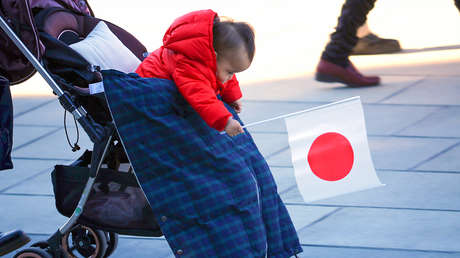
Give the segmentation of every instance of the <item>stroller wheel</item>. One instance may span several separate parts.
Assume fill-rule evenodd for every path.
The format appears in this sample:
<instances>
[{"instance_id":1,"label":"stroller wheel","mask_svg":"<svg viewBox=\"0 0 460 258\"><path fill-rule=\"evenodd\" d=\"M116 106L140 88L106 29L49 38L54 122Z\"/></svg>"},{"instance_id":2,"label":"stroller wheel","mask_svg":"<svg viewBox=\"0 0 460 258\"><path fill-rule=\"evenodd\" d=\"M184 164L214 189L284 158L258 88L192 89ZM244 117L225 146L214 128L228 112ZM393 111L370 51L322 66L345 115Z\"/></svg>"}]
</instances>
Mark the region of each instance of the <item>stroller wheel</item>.
<instances>
[{"instance_id":1,"label":"stroller wheel","mask_svg":"<svg viewBox=\"0 0 460 258\"><path fill-rule=\"evenodd\" d=\"M118 235L117 233L109 232L105 232L107 239L108 246L104 257L108 257L114 252L117 247L118 243Z\"/></svg>"},{"instance_id":2,"label":"stroller wheel","mask_svg":"<svg viewBox=\"0 0 460 258\"><path fill-rule=\"evenodd\" d=\"M50 254L44 250L36 247L32 247L30 248L24 249L18 252L14 257L17 258L52 258L51 254Z\"/></svg>"},{"instance_id":3,"label":"stroller wheel","mask_svg":"<svg viewBox=\"0 0 460 258\"><path fill-rule=\"evenodd\" d=\"M62 248L64 252L69 257L82 257L100 258L105 257L106 249L107 251L108 241L104 232L100 230L96 230L89 227L80 225L76 225L73 229L62 237Z\"/></svg>"}]
</instances>

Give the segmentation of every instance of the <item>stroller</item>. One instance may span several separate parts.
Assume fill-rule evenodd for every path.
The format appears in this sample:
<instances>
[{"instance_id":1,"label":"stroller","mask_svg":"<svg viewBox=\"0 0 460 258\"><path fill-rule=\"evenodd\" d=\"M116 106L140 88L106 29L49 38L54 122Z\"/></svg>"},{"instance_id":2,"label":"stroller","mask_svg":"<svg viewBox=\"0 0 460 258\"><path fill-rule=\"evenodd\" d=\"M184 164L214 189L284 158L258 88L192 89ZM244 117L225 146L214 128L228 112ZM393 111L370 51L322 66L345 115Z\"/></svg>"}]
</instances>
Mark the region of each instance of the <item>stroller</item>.
<instances>
[{"instance_id":1,"label":"stroller","mask_svg":"<svg viewBox=\"0 0 460 258\"><path fill-rule=\"evenodd\" d=\"M0 73L10 80L11 84L18 84L28 79L37 71L41 74L57 96L63 108L74 116L94 144L92 151L87 151L77 160L69 165L57 165L52 173L52 178L57 210L69 218L49 239L32 244L30 248L19 251L14 257L109 257L117 247L118 234L159 237L163 235L154 217L147 200L133 172L109 112L104 94L91 94L88 86L103 80L100 71L67 45L83 40L101 20L95 18L86 0L0 0L0 60ZM121 42L141 61L146 55L146 48L133 36L121 28L109 22L104 21ZM75 145L72 150L78 151L79 147Z\"/></svg>"}]
</instances>

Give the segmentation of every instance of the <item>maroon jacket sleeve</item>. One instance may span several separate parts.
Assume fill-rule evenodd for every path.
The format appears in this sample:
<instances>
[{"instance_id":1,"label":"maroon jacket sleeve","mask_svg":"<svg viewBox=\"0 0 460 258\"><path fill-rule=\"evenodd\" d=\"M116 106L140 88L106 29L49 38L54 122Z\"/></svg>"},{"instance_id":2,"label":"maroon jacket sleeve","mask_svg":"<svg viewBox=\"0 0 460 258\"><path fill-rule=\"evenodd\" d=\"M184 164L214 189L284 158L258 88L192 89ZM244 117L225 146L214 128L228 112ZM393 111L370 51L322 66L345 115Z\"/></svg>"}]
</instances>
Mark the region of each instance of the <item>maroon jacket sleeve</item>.
<instances>
[{"instance_id":1,"label":"maroon jacket sleeve","mask_svg":"<svg viewBox=\"0 0 460 258\"><path fill-rule=\"evenodd\" d=\"M194 109L203 119L209 126L219 131L225 130L224 129L230 116L232 116L221 101L217 97L213 88L209 80L203 72L208 70L204 67L197 67L197 64L185 58L177 60L175 69L172 75L173 79L177 86L179 91Z\"/></svg>"},{"instance_id":2,"label":"maroon jacket sleeve","mask_svg":"<svg viewBox=\"0 0 460 258\"><path fill-rule=\"evenodd\" d=\"M240 87L239 88L239 83L235 75L229 81L224 84L224 87L221 93L221 95L223 99L226 103L232 103L234 102L242 97L242 93Z\"/></svg>"}]
</instances>

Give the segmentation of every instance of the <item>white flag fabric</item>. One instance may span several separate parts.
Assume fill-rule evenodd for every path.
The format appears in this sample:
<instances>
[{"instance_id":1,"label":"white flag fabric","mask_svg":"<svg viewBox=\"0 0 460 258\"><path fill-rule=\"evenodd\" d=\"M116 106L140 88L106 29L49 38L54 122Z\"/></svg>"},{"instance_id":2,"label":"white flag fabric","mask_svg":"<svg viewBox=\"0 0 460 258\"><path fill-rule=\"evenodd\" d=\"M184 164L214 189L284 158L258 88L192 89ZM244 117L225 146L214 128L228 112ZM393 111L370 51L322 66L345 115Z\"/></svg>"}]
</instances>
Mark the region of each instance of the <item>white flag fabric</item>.
<instances>
[{"instance_id":1,"label":"white flag fabric","mask_svg":"<svg viewBox=\"0 0 460 258\"><path fill-rule=\"evenodd\" d=\"M362 106L359 96L300 112L296 115L285 118L295 175L299 190L305 202L310 202L339 195L371 188L383 185L376 174L369 150Z\"/></svg>"}]
</instances>

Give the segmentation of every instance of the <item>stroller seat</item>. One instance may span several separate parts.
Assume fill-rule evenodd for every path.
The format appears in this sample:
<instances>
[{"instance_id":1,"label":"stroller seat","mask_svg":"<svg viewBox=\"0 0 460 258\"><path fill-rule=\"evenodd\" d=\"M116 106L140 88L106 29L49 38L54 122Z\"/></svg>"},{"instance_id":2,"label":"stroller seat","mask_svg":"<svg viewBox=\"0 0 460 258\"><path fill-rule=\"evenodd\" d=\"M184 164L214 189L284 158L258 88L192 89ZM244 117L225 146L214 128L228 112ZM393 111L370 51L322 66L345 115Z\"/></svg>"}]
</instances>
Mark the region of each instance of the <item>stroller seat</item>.
<instances>
[{"instance_id":1,"label":"stroller seat","mask_svg":"<svg viewBox=\"0 0 460 258\"><path fill-rule=\"evenodd\" d=\"M88 35L100 21L105 22L113 33L116 35L119 40L142 61L147 50L132 34L110 22L90 16L80 15L66 9L58 8L51 8L40 11L35 17L37 27L51 36L67 44L68 45L84 39L88 36Z\"/></svg>"},{"instance_id":2,"label":"stroller seat","mask_svg":"<svg viewBox=\"0 0 460 258\"><path fill-rule=\"evenodd\" d=\"M45 50L40 57L42 67L62 90L62 96L52 87L64 108L69 112L80 111L89 119L82 126L94 144L93 151L87 151L76 161L69 165L57 165L52 173L52 178L57 210L70 219L62 226L46 241L41 241L19 252L15 257L49 257L74 256L95 257L108 257L117 246L118 234L159 237L163 236L133 171L120 172L120 164L130 164L112 121L104 95L90 95L89 85L102 81L101 71L70 46L85 40L99 22L104 22L116 37L140 62L148 51L135 37L125 30L109 22L71 10L57 7L45 8L36 7L32 11L40 40ZM127 213L132 213L138 217L131 223L119 223ZM116 210L125 214L116 215ZM104 213L111 216L99 216ZM89 240L78 243L82 239Z\"/></svg>"}]
</instances>

